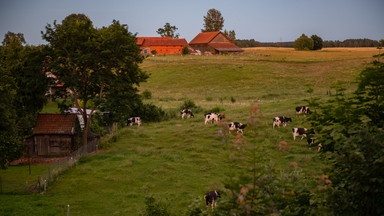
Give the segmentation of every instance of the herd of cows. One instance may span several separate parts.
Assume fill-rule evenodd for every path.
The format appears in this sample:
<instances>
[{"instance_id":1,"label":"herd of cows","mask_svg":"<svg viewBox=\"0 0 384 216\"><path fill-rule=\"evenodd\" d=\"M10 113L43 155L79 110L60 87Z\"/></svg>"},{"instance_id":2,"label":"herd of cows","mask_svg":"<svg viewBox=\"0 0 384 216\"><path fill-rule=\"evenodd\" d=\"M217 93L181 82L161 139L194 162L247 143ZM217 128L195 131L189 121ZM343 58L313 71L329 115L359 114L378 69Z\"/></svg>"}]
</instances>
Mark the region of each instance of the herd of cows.
<instances>
[{"instance_id":1,"label":"herd of cows","mask_svg":"<svg viewBox=\"0 0 384 216\"><path fill-rule=\"evenodd\" d=\"M307 138L308 144L313 144L315 138L309 137L306 135L310 134L314 134L314 132L305 128L294 127L292 129L293 139L295 140L297 136L301 136L301 140L305 137ZM224 114L218 114L213 112L204 114L205 118L204 119L204 124L212 123L211 124L220 122L221 120L225 118ZM215 190L209 192L205 194L204 198L208 207L209 204L213 208L216 204L216 200L220 197L220 193ZM239 122L229 122L227 126L230 133L235 130L239 133L244 133L244 130L247 126L247 124L243 124ZM292 122L292 118L287 117L283 116L278 116L273 119L272 127L275 128L275 126L280 127L280 125L286 126L288 122ZM141 126L142 122L140 117L132 117L127 120L126 124L131 126L135 125ZM308 107L304 106L297 106L296 109L296 114L304 114L304 116L312 113ZM194 116L191 109L184 109L180 111L182 119L187 118L193 118ZM321 143L318 146L318 152L322 148Z\"/></svg>"}]
</instances>

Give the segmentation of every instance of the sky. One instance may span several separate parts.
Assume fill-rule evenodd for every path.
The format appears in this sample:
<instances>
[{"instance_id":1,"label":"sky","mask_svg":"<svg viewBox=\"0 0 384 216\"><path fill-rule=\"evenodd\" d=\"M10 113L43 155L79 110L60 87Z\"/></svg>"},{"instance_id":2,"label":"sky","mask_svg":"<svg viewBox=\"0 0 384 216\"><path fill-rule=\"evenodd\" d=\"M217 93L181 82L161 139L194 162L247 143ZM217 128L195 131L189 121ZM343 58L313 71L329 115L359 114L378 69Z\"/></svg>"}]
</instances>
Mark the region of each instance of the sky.
<instances>
[{"instance_id":1,"label":"sky","mask_svg":"<svg viewBox=\"0 0 384 216\"><path fill-rule=\"evenodd\" d=\"M41 32L45 32L45 27L55 21L60 24L65 17L74 13L84 14L91 19L95 27L99 28L111 25L113 20L118 20L122 24L127 24L129 32L136 33L138 37L155 37L159 36L156 32L158 28L163 28L167 22L178 28L177 33L189 43L204 27L204 18L207 14L208 10L213 8L221 12L224 22L223 30L235 30L237 39L253 39L260 42L281 42L294 41L303 34L309 36L316 35L325 40L340 40L366 38L374 40L384 39L384 0L235 0L122 0L6 0L0 0L0 40L3 41L5 35L8 31L16 33L23 33L28 45L46 44L47 42L42 39Z\"/></svg>"}]
</instances>

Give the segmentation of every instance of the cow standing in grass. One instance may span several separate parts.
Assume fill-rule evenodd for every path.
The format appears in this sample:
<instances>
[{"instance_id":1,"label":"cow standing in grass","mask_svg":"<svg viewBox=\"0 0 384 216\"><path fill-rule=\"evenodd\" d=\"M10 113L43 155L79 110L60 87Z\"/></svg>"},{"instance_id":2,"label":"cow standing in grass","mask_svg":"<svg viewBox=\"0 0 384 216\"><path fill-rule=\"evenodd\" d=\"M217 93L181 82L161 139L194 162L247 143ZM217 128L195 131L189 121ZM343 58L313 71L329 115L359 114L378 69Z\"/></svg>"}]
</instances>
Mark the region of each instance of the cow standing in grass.
<instances>
[{"instance_id":1,"label":"cow standing in grass","mask_svg":"<svg viewBox=\"0 0 384 216\"><path fill-rule=\"evenodd\" d=\"M194 116L191 110L189 109L184 109L180 111L180 112L183 120L185 116L190 118L194 118Z\"/></svg>"},{"instance_id":2,"label":"cow standing in grass","mask_svg":"<svg viewBox=\"0 0 384 216\"><path fill-rule=\"evenodd\" d=\"M133 126L134 124L138 124L136 125L141 126L142 122L140 117L130 117L127 121L126 125L129 126L127 125Z\"/></svg>"},{"instance_id":3,"label":"cow standing in grass","mask_svg":"<svg viewBox=\"0 0 384 216\"><path fill-rule=\"evenodd\" d=\"M207 113L203 116L205 116L205 124L210 123L208 122L215 123L213 122L218 122L224 118L224 115L223 114L211 113Z\"/></svg>"},{"instance_id":4,"label":"cow standing in grass","mask_svg":"<svg viewBox=\"0 0 384 216\"><path fill-rule=\"evenodd\" d=\"M305 115L306 114L312 114L312 113L309 108L310 107L303 106L299 106L297 107L296 108L296 114L300 114L304 113L304 117Z\"/></svg>"},{"instance_id":5,"label":"cow standing in grass","mask_svg":"<svg viewBox=\"0 0 384 216\"><path fill-rule=\"evenodd\" d=\"M292 119L287 117L281 116L277 117L276 116L273 120L273 129L276 126L280 127L280 124L283 124L284 127L286 127L287 122L292 122Z\"/></svg>"},{"instance_id":6,"label":"cow standing in grass","mask_svg":"<svg viewBox=\"0 0 384 216\"><path fill-rule=\"evenodd\" d=\"M218 198L221 198L221 196L219 192L215 190L210 192L209 192L205 194L204 198L206 202L206 206L208 206L210 204L213 210L213 207L216 207L216 203Z\"/></svg>"},{"instance_id":7,"label":"cow standing in grass","mask_svg":"<svg viewBox=\"0 0 384 216\"><path fill-rule=\"evenodd\" d=\"M247 124L243 124L238 122L230 122L228 125L229 132L234 131L232 130L237 130L237 133L241 132L243 135L243 131L247 126Z\"/></svg>"}]
</instances>

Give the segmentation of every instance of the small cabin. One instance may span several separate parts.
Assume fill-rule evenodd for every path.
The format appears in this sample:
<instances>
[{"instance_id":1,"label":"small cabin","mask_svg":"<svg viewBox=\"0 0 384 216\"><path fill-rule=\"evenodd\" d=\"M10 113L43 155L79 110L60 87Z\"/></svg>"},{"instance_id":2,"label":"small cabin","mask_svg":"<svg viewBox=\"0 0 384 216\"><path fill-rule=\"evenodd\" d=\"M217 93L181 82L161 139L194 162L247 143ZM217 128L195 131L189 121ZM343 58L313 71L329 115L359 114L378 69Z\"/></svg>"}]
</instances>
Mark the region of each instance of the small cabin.
<instances>
[{"instance_id":1,"label":"small cabin","mask_svg":"<svg viewBox=\"0 0 384 216\"><path fill-rule=\"evenodd\" d=\"M46 157L55 156L65 156L71 153L75 148L74 144L74 140L76 132L76 122L77 118L76 114L43 114L39 113L37 118L35 126L33 132L33 137L32 148L31 150L34 155L39 156L48 156Z\"/></svg>"},{"instance_id":2,"label":"small cabin","mask_svg":"<svg viewBox=\"0 0 384 216\"><path fill-rule=\"evenodd\" d=\"M243 53L243 50L237 46L221 32L219 31L215 31L217 32L207 32L199 33L191 42L190 40L189 46L195 50L199 50L202 54L206 53L217 54L226 54Z\"/></svg>"}]
</instances>

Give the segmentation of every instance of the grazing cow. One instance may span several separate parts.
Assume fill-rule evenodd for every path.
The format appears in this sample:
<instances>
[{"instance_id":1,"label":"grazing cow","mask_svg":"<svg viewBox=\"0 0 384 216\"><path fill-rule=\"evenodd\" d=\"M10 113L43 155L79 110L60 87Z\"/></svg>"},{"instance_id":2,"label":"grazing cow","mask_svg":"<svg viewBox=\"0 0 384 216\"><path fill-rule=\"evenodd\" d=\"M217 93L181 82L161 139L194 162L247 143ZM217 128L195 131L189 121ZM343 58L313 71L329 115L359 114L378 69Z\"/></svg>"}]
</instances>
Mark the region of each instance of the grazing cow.
<instances>
[{"instance_id":1,"label":"grazing cow","mask_svg":"<svg viewBox=\"0 0 384 216\"><path fill-rule=\"evenodd\" d=\"M224 118L224 114L211 113L207 113L203 115L205 115L205 124L210 123L208 122L215 123L213 122L218 122Z\"/></svg>"},{"instance_id":2,"label":"grazing cow","mask_svg":"<svg viewBox=\"0 0 384 216\"><path fill-rule=\"evenodd\" d=\"M237 129L237 133L241 132L243 135L243 131L247 125L248 124L244 124L237 122L231 122L228 124L229 132L230 132L236 129Z\"/></svg>"},{"instance_id":3,"label":"grazing cow","mask_svg":"<svg viewBox=\"0 0 384 216\"><path fill-rule=\"evenodd\" d=\"M138 124L136 125L141 126L142 122L141 123L141 118L139 117L130 117L127 122L126 125L129 126L127 125L133 126L131 125Z\"/></svg>"},{"instance_id":4,"label":"grazing cow","mask_svg":"<svg viewBox=\"0 0 384 216\"><path fill-rule=\"evenodd\" d=\"M297 136L301 136L303 140L304 137L307 137L308 132L306 131L309 129L303 128L292 128L292 130L294 141L296 137ZM313 131L309 133L311 134L316 134L313 132Z\"/></svg>"},{"instance_id":5,"label":"grazing cow","mask_svg":"<svg viewBox=\"0 0 384 216\"><path fill-rule=\"evenodd\" d=\"M183 120L185 115L186 116L191 118L195 117L194 116L191 110L189 109L183 109L185 110L181 110L180 112L182 116L182 118Z\"/></svg>"},{"instance_id":6,"label":"grazing cow","mask_svg":"<svg viewBox=\"0 0 384 216\"><path fill-rule=\"evenodd\" d=\"M273 120L273 128L277 125L279 128L280 124L283 124L284 127L286 127L287 122L292 122L292 119L287 117L281 116L277 117L276 116Z\"/></svg>"},{"instance_id":7,"label":"grazing cow","mask_svg":"<svg viewBox=\"0 0 384 216\"><path fill-rule=\"evenodd\" d=\"M299 106L297 107L296 108L296 114L300 114L302 113L306 114L310 114L312 113L309 108L310 107L303 106Z\"/></svg>"},{"instance_id":8,"label":"grazing cow","mask_svg":"<svg viewBox=\"0 0 384 216\"><path fill-rule=\"evenodd\" d=\"M213 210L214 205L216 208L216 200L219 198L221 198L220 193L218 191L214 190L214 191L209 192L205 194L204 198L206 202L206 206L208 206L210 203Z\"/></svg>"}]
</instances>

